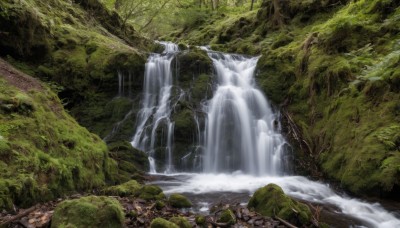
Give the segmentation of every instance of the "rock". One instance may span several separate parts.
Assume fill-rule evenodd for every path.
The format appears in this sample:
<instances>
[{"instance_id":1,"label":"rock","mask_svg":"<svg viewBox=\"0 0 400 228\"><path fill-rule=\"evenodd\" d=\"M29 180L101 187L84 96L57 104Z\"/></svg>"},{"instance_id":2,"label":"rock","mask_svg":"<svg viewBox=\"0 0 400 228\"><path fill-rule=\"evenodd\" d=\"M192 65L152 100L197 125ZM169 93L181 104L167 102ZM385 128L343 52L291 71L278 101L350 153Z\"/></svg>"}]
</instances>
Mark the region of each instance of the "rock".
<instances>
[{"instance_id":1,"label":"rock","mask_svg":"<svg viewBox=\"0 0 400 228\"><path fill-rule=\"evenodd\" d=\"M296 201L287 196L279 186L274 184L270 184L257 190L251 198L248 204L248 207L265 216L271 216L269 217L277 216L283 219L288 221L293 224L298 225L304 225L309 224L312 216L309 208L304 204Z\"/></svg>"},{"instance_id":2,"label":"rock","mask_svg":"<svg viewBox=\"0 0 400 228\"><path fill-rule=\"evenodd\" d=\"M52 220L52 227L89 227L123 227L124 223L124 213L122 208L119 202L115 199L107 197L101 196L89 196L87 197L83 197L79 199L69 200L61 202L56 208Z\"/></svg>"},{"instance_id":3,"label":"rock","mask_svg":"<svg viewBox=\"0 0 400 228\"><path fill-rule=\"evenodd\" d=\"M200 226L204 226L206 223L206 218L204 216L200 215L198 215L197 217L196 215L195 222L196 224Z\"/></svg>"},{"instance_id":4,"label":"rock","mask_svg":"<svg viewBox=\"0 0 400 228\"><path fill-rule=\"evenodd\" d=\"M155 185L144 185L139 191L138 197L142 199L147 201L152 200L161 200L166 198L161 188Z\"/></svg>"},{"instance_id":5,"label":"rock","mask_svg":"<svg viewBox=\"0 0 400 228\"><path fill-rule=\"evenodd\" d=\"M188 208L192 206L192 205L191 201L184 196L180 194L172 194L169 198L169 200L168 201L171 206L177 208Z\"/></svg>"},{"instance_id":6,"label":"rock","mask_svg":"<svg viewBox=\"0 0 400 228\"><path fill-rule=\"evenodd\" d=\"M108 195L112 195L121 196L121 197L133 195L137 193L141 188L142 187L136 180L132 180L123 184L109 187L103 190L104 194Z\"/></svg>"},{"instance_id":7,"label":"rock","mask_svg":"<svg viewBox=\"0 0 400 228\"><path fill-rule=\"evenodd\" d=\"M168 221L172 222L177 225L181 228L191 228L192 226L186 218L179 216L177 217L173 217Z\"/></svg>"},{"instance_id":8,"label":"rock","mask_svg":"<svg viewBox=\"0 0 400 228\"><path fill-rule=\"evenodd\" d=\"M180 227L176 225L176 224L166 220L162 218L157 218L153 220L150 225L151 228L178 228Z\"/></svg>"},{"instance_id":9,"label":"rock","mask_svg":"<svg viewBox=\"0 0 400 228\"><path fill-rule=\"evenodd\" d=\"M156 206L156 209L160 210L165 207L165 203L163 201L157 200L156 203L155 208Z\"/></svg>"},{"instance_id":10,"label":"rock","mask_svg":"<svg viewBox=\"0 0 400 228\"><path fill-rule=\"evenodd\" d=\"M236 223L236 217L232 211L233 210L227 209L225 210L223 210L218 218L217 222L220 223L224 223L228 225L232 225Z\"/></svg>"}]
</instances>

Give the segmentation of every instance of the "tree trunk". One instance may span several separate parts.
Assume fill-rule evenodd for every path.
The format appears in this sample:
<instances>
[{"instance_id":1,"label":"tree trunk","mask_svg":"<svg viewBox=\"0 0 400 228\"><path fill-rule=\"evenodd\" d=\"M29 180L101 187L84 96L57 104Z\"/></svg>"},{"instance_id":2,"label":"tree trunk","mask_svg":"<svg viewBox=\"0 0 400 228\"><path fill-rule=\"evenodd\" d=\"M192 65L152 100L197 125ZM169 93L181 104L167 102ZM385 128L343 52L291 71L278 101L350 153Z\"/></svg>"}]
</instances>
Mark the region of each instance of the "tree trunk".
<instances>
[{"instance_id":1,"label":"tree trunk","mask_svg":"<svg viewBox=\"0 0 400 228\"><path fill-rule=\"evenodd\" d=\"M283 16L281 12L280 0L273 0L273 4L274 12L272 21L276 26L281 27L284 25Z\"/></svg>"},{"instance_id":2,"label":"tree trunk","mask_svg":"<svg viewBox=\"0 0 400 228\"><path fill-rule=\"evenodd\" d=\"M256 0L252 0L251 3L250 11L252 11L253 10L254 2Z\"/></svg>"}]
</instances>

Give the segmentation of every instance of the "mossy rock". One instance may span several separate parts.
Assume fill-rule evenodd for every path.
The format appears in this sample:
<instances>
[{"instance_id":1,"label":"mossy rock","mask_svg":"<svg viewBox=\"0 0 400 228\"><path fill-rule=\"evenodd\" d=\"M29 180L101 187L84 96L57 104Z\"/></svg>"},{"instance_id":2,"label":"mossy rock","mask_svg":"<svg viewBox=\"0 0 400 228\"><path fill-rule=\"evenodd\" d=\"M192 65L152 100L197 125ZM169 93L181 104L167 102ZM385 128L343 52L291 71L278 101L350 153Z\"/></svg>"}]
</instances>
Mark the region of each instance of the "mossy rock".
<instances>
[{"instance_id":1,"label":"mossy rock","mask_svg":"<svg viewBox=\"0 0 400 228\"><path fill-rule=\"evenodd\" d=\"M192 226L186 218L179 216L177 217L172 217L169 221L177 225L181 228L192 228Z\"/></svg>"},{"instance_id":2,"label":"mossy rock","mask_svg":"<svg viewBox=\"0 0 400 228\"><path fill-rule=\"evenodd\" d=\"M94 227L114 227L116 228L124 226L124 214L123 209L119 202L115 199L107 197L90 196L86 197L83 197L79 199L63 201L56 208L54 214L52 218L52 223L51 227Z\"/></svg>"},{"instance_id":3,"label":"mossy rock","mask_svg":"<svg viewBox=\"0 0 400 228\"><path fill-rule=\"evenodd\" d=\"M187 208L192 207L192 204L190 200L186 197L180 194L171 194L168 200L169 204L173 207L178 208Z\"/></svg>"},{"instance_id":4,"label":"mossy rock","mask_svg":"<svg viewBox=\"0 0 400 228\"><path fill-rule=\"evenodd\" d=\"M306 225L310 223L312 216L310 209L304 204L298 202L292 199L284 193L282 189L278 185L270 184L257 190L251 198L248 204L248 207L265 216L272 217L277 216L290 222L297 225Z\"/></svg>"},{"instance_id":5,"label":"mossy rock","mask_svg":"<svg viewBox=\"0 0 400 228\"><path fill-rule=\"evenodd\" d=\"M130 196L134 195L140 190L142 186L135 180L132 180L127 182L116 186L112 186L107 188L103 190L104 194L109 195L125 197L126 196Z\"/></svg>"},{"instance_id":6,"label":"mossy rock","mask_svg":"<svg viewBox=\"0 0 400 228\"><path fill-rule=\"evenodd\" d=\"M119 183L127 182L133 178L140 178L141 175L149 170L149 164L147 154L137 149L133 148L130 142L124 141L115 141L117 142L112 142L107 145L110 151L110 156L117 162L118 170L119 171L115 181Z\"/></svg>"},{"instance_id":7,"label":"mossy rock","mask_svg":"<svg viewBox=\"0 0 400 228\"><path fill-rule=\"evenodd\" d=\"M157 218L153 220L150 225L151 228L179 228L179 226L172 222L166 220L162 218Z\"/></svg>"},{"instance_id":8,"label":"mossy rock","mask_svg":"<svg viewBox=\"0 0 400 228\"><path fill-rule=\"evenodd\" d=\"M206 225L206 220L205 216L201 215L197 215L195 218L195 222L197 225L202 227Z\"/></svg>"},{"instance_id":9,"label":"mossy rock","mask_svg":"<svg viewBox=\"0 0 400 228\"><path fill-rule=\"evenodd\" d=\"M205 51L195 48L181 53L177 56L176 60L179 65L179 74L178 81L179 79L179 84L185 87L189 86L189 83L192 79L194 75L206 74L210 74L212 71L212 62Z\"/></svg>"},{"instance_id":10,"label":"mossy rock","mask_svg":"<svg viewBox=\"0 0 400 228\"><path fill-rule=\"evenodd\" d=\"M144 185L138 192L138 194L137 194L139 198L149 201L152 200L162 200L166 198L161 188L155 185Z\"/></svg>"},{"instance_id":11,"label":"mossy rock","mask_svg":"<svg viewBox=\"0 0 400 228\"><path fill-rule=\"evenodd\" d=\"M226 209L225 211L224 209L218 217L217 222L222 223L224 223L228 225L234 225L236 222L236 217L234 213L230 209Z\"/></svg>"},{"instance_id":12,"label":"mossy rock","mask_svg":"<svg viewBox=\"0 0 400 228\"><path fill-rule=\"evenodd\" d=\"M185 142L189 143L190 145L193 141L191 135L195 136L196 126L196 125L193 111L188 108L184 108L180 110L173 114L173 121L175 121L175 128L174 130L176 141Z\"/></svg>"}]
</instances>

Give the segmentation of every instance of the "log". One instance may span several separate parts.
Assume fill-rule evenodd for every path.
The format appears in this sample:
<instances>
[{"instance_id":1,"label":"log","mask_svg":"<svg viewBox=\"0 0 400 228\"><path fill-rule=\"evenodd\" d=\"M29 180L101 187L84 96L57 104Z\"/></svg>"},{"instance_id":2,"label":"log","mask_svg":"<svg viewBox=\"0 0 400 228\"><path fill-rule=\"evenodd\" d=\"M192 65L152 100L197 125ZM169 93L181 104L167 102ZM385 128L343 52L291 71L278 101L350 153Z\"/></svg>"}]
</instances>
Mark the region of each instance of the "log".
<instances>
[{"instance_id":1,"label":"log","mask_svg":"<svg viewBox=\"0 0 400 228\"><path fill-rule=\"evenodd\" d=\"M276 216L274 217L285 225L289 227L290 228L299 228L295 226L283 219L278 217L279 216Z\"/></svg>"},{"instance_id":2,"label":"log","mask_svg":"<svg viewBox=\"0 0 400 228\"><path fill-rule=\"evenodd\" d=\"M26 216L32 212L36 209L36 206L32 206L34 207L29 208L15 216L4 222L0 224L0 227L6 226L8 224L16 220L17 220Z\"/></svg>"}]
</instances>

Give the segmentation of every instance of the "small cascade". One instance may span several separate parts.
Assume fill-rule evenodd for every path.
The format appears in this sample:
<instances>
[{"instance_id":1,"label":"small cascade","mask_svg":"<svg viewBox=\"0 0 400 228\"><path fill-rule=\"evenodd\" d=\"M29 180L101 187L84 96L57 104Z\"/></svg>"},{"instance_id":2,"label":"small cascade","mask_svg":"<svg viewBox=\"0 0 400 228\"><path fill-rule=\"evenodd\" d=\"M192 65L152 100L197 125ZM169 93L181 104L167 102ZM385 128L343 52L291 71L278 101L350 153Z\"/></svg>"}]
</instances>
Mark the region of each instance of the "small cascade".
<instances>
[{"instance_id":1,"label":"small cascade","mask_svg":"<svg viewBox=\"0 0 400 228\"><path fill-rule=\"evenodd\" d=\"M278 117L272 110L268 102L260 90L256 88L253 75L257 64L258 58L251 58L238 55L220 53L208 51L210 57L213 61L214 67L218 78L217 87L212 98L206 108L207 115L204 163L204 172L209 173L215 173L239 171L250 174L257 175L269 174L270 175L278 175L282 173L281 160L284 146L286 142L280 133Z\"/></svg>"},{"instance_id":2,"label":"small cascade","mask_svg":"<svg viewBox=\"0 0 400 228\"><path fill-rule=\"evenodd\" d=\"M132 76L131 72L125 73L119 70L118 72L117 70L118 80L118 97L131 97L132 95L132 82L133 84Z\"/></svg>"},{"instance_id":3,"label":"small cascade","mask_svg":"<svg viewBox=\"0 0 400 228\"><path fill-rule=\"evenodd\" d=\"M156 173L155 148L161 146L165 147L166 157L166 168L165 172L172 172L173 168L172 161L173 139L174 123L170 120L171 110L171 103L170 99L173 80L172 75L171 63L179 49L177 45L169 42L158 42L166 48L162 54L151 54L145 66L145 73L143 97L140 111L139 111L135 133L132 142L133 147L139 148L149 154L150 167L151 173Z\"/></svg>"}]
</instances>

